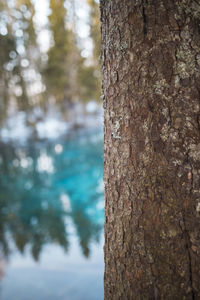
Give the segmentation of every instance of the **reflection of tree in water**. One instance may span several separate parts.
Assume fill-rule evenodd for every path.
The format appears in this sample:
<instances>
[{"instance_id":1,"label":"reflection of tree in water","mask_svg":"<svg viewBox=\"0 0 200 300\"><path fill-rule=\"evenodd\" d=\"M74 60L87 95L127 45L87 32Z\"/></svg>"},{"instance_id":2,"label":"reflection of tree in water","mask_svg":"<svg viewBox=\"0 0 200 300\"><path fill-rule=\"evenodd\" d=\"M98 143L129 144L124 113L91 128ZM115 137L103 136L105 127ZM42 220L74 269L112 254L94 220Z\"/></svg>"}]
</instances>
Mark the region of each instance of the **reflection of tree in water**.
<instances>
[{"instance_id":1,"label":"reflection of tree in water","mask_svg":"<svg viewBox=\"0 0 200 300\"><path fill-rule=\"evenodd\" d=\"M0 190L1 190L0 199L1 212L0 225L1 234L0 236L2 249L5 255L9 255L9 243L10 239L13 239L18 249L22 252L24 251L26 245L30 245L33 256L37 260L43 245L52 242L58 243L65 249L67 249L68 244L64 221L64 213L61 208L55 209L48 200L46 201L40 191L42 189L44 182L42 177L36 169L35 163L34 162L29 170L23 170L19 159L10 155L14 153L12 147L6 152L4 152L4 159L2 164ZM31 181L33 185L32 189L27 189L26 182ZM25 161L25 157L23 161L21 158L21 163ZM27 180L25 183L24 178L25 176ZM45 207L44 203L48 204Z\"/></svg>"},{"instance_id":2,"label":"reflection of tree in water","mask_svg":"<svg viewBox=\"0 0 200 300\"><path fill-rule=\"evenodd\" d=\"M91 239L93 236L98 243L99 237L99 233L101 230L102 229L100 224L92 222L92 221L86 213L81 209L82 210L78 209L74 212L73 217L73 218L76 228L78 237L79 237L81 247L85 256L88 257L90 253L90 249L89 248Z\"/></svg>"},{"instance_id":3,"label":"reflection of tree in water","mask_svg":"<svg viewBox=\"0 0 200 300\"><path fill-rule=\"evenodd\" d=\"M30 249L35 260L37 261L44 245L52 243L58 244L66 251L69 244L67 230L66 219L71 217L74 224L80 241L80 245L85 256L88 257L90 244L93 240L98 241L102 228L101 218L92 214L88 213L88 210L95 209L96 202L94 198L98 196L98 192L95 197L95 188L93 198L90 194L91 199L82 202L81 198L71 201L70 208L64 207L62 200L60 196L64 189L66 190L66 180L68 180L68 175L64 173L67 168L69 173L74 171L78 167L72 165L72 162L66 159L67 154L63 151L62 155L57 155L52 145L45 145L49 149L42 152L41 149L44 145L31 145L25 148L15 148L11 145L1 144L0 151L0 246L1 250L5 256L9 256L11 250L11 246L14 242L18 249L22 254L26 249ZM97 150L96 157L97 164L102 160ZM97 184L97 180L88 174L92 182ZM58 176L63 172L63 180ZM86 164L90 165L91 162L89 158ZM84 171L90 171L90 167L86 170L84 166ZM40 157L47 159L42 162ZM80 164L79 162L79 171L81 170ZM83 199L87 196L83 194ZM94 156L92 161L94 163Z\"/></svg>"}]
</instances>

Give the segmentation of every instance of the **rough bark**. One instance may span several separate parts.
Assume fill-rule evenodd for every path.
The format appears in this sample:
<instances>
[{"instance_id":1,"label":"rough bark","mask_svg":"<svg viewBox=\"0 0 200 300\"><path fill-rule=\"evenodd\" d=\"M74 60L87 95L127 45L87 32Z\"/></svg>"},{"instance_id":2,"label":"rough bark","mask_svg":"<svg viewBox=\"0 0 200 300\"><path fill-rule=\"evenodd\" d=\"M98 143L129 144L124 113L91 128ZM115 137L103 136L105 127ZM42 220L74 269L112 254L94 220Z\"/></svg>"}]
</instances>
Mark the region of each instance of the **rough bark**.
<instances>
[{"instance_id":1,"label":"rough bark","mask_svg":"<svg viewBox=\"0 0 200 300\"><path fill-rule=\"evenodd\" d=\"M163 1L149 0L101 0L103 80L103 100L105 111L105 278L105 300L156 299L170 300L189 299L200 299L200 117L199 113L200 105L200 5L198 0L167 0Z\"/></svg>"}]
</instances>

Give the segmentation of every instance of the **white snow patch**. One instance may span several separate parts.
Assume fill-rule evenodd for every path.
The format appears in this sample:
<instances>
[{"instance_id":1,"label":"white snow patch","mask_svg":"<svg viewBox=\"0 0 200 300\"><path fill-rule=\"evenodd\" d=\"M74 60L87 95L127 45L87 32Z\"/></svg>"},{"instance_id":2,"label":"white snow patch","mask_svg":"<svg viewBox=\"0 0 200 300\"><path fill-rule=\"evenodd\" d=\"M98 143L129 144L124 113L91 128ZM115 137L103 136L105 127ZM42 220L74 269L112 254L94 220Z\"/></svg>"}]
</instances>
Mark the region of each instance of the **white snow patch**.
<instances>
[{"instance_id":1,"label":"white snow patch","mask_svg":"<svg viewBox=\"0 0 200 300\"><path fill-rule=\"evenodd\" d=\"M60 135L67 133L68 129L68 126L66 122L61 121L51 118L47 118L47 119L37 123L36 126L36 128L38 135L39 138L45 138L52 139L56 138Z\"/></svg>"},{"instance_id":2,"label":"white snow patch","mask_svg":"<svg viewBox=\"0 0 200 300\"><path fill-rule=\"evenodd\" d=\"M20 112L14 117L8 118L6 126L3 129L2 127L1 134L2 140L6 142L11 140L15 140L26 141L30 135L32 131L31 128L27 127L25 123L26 121L26 116L24 112Z\"/></svg>"},{"instance_id":3,"label":"white snow patch","mask_svg":"<svg viewBox=\"0 0 200 300\"><path fill-rule=\"evenodd\" d=\"M37 168L39 172L43 172L52 173L54 172L53 159L45 153L42 153L38 159L37 162Z\"/></svg>"}]
</instances>

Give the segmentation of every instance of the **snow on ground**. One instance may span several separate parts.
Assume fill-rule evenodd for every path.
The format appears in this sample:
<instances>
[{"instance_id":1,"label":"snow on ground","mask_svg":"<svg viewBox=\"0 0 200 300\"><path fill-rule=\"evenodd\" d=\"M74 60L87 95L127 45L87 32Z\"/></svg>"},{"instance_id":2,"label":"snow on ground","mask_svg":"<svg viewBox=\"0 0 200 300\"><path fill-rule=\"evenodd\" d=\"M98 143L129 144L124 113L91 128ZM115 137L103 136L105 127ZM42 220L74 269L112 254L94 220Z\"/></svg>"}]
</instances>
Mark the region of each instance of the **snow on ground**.
<instances>
[{"instance_id":1,"label":"snow on ground","mask_svg":"<svg viewBox=\"0 0 200 300\"><path fill-rule=\"evenodd\" d=\"M33 133L40 139L55 139L60 136L68 134L72 130L76 127L95 128L102 128L103 124L103 110L95 101L91 101L84 106L80 103L77 103L68 113L69 116L68 121L64 120L60 112L54 110L50 110L46 116L42 118L42 112L40 111L40 116L38 121L35 121L35 126L31 126L27 125L27 119L33 121L30 123L34 124L34 120L38 120L38 112L39 111L35 110L35 115L30 116L27 118L26 112L19 112L8 117L3 127L0 131L0 136L1 140L5 142L12 141L16 141L21 143L25 143L29 139Z\"/></svg>"},{"instance_id":2,"label":"snow on ground","mask_svg":"<svg viewBox=\"0 0 200 300\"><path fill-rule=\"evenodd\" d=\"M20 112L16 115L8 118L4 127L2 128L1 133L1 139L5 142L7 142L11 140L19 140L23 142L27 140L30 135L31 135L32 131L30 127L25 126L25 123L26 117L24 112Z\"/></svg>"},{"instance_id":3,"label":"snow on ground","mask_svg":"<svg viewBox=\"0 0 200 300\"><path fill-rule=\"evenodd\" d=\"M36 128L38 135L39 138L41 139L45 138L49 139L53 139L56 138L61 135L66 134L69 129L69 125L65 122L64 121L52 118L48 118L43 121L41 121L36 124Z\"/></svg>"}]
</instances>

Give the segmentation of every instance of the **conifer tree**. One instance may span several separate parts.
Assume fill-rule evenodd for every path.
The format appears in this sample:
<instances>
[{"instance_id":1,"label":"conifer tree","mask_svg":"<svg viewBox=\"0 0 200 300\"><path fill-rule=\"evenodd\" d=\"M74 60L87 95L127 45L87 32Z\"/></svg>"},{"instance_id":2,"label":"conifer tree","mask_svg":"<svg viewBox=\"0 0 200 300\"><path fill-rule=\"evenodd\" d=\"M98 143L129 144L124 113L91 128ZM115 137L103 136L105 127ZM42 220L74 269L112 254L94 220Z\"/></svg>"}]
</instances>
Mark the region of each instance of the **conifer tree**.
<instances>
[{"instance_id":1,"label":"conifer tree","mask_svg":"<svg viewBox=\"0 0 200 300\"><path fill-rule=\"evenodd\" d=\"M50 5L51 13L49 17L49 27L51 31L52 37L52 44L48 52L48 62L46 67L44 71L44 76L45 76L48 93L53 95L58 102L62 101L66 97L69 86L69 78L70 74L67 69L66 66L68 62L69 46L69 34L66 28L66 21L65 23L66 15L66 10L64 6L64 0L50 0Z\"/></svg>"}]
</instances>

